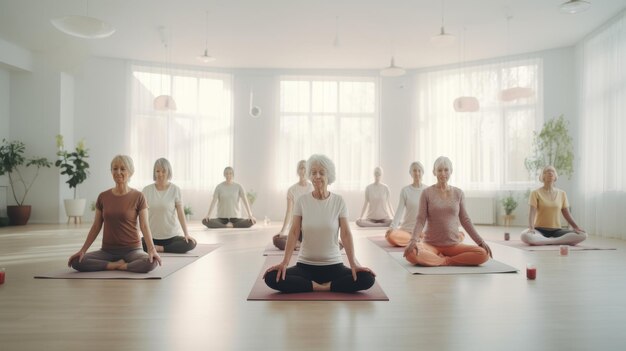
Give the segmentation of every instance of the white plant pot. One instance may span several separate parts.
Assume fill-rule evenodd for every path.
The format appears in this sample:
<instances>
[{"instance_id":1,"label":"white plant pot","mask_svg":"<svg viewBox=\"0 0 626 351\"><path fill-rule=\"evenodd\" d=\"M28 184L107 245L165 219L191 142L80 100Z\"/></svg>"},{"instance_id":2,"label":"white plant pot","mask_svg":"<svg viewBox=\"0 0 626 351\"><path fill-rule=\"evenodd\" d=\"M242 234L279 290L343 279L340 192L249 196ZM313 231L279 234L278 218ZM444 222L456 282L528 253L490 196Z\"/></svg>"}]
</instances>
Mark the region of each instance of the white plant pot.
<instances>
[{"instance_id":1,"label":"white plant pot","mask_svg":"<svg viewBox=\"0 0 626 351\"><path fill-rule=\"evenodd\" d=\"M64 202L66 214L69 217L82 217L84 213L86 204L86 199L65 199Z\"/></svg>"}]
</instances>

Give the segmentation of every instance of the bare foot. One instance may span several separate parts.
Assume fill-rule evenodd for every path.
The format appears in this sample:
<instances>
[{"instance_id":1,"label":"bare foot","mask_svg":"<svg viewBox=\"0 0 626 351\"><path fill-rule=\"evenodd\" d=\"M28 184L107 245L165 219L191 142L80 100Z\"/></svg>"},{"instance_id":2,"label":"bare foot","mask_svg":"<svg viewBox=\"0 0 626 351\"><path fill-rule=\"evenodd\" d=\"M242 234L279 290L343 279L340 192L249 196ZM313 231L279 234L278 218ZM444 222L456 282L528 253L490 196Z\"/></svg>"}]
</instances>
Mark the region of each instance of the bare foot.
<instances>
[{"instance_id":1,"label":"bare foot","mask_svg":"<svg viewBox=\"0 0 626 351\"><path fill-rule=\"evenodd\" d=\"M158 253L159 252L164 252L164 247L159 245L155 245L155 247Z\"/></svg>"},{"instance_id":2,"label":"bare foot","mask_svg":"<svg viewBox=\"0 0 626 351\"><path fill-rule=\"evenodd\" d=\"M312 281L313 291L320 291L322 292L327 291L325 292L330 291L331 286L331 282L328 282L321 284L318 283L313 281L313 283Z\"/></svg>"},{"instance_id":3,"label":"bare foot","mask_svg":"<svg viewBox=\"0 0 626 351\"><path fill-rule=\"evenodd\" d=\"M106 270L118 270L119 268L120 267L126 264L126 262L122 259L120 259L120 260L107 263Z\"/></svg>"}]
</instances>

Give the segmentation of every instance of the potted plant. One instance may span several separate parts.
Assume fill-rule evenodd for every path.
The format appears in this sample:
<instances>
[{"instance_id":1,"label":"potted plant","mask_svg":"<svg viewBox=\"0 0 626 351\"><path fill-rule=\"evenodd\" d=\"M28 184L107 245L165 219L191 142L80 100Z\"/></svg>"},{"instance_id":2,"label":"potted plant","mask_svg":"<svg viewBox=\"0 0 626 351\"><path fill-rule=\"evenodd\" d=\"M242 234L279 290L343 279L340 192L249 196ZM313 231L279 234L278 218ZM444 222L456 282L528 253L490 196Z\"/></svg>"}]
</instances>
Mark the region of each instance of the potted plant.
<instances>
[{"instance_id":1,"label":"potted plant","mask_svg":"<svg viewBox=\"0 0 626 351\"><path fill-rule=\"evenodd\" d=\"M192 214L193 216L193 211L191 207L192 206L184 206L184 213L187 221L189 221L191 217Z\"/></svg>"},{"instance_id":2,"label":"potted plant","mask_svg":"<svg viewBox=\"0 0 626 351\"><path fill-rule=\"evenodd\" d=\"M548 165L554 166L559 175L567 175L569 179L573 173L573 161L574 157L573 150L572 139L568 132L568 121L565 120L563 114L557 118L545 122L540 133L535 132L533 142L533 155L525 160L525 166L532 176L536 177L543 168Z\"/></svg>"},{"instance_id":3,"label":"potted plant","mask_svg":"<svg viewBox=\"0 0 626 351\"><path fill-rule=\"evenodd\" d=\"M246 194L246 196L250 205L251 207L255 201L257 197L257 193L252 189L250 189Z\"/></svg>"},{"instance_id":4,"label":"potted plant","mask_svg":"<svg viewBox=\"0 0 626 351\"><path fill-rule=\"evenodd\" d=\"M65 150L63 136L57 134L56 141L58 150L56 155L60 158L54 163L56 167L60 168L61 174L69 177L66 183L69 185L70 189L74 188L74 194L73 199L64 199L66 213L69 218L74 217L75 219L83 216L86 203L86 199L81 199L77 198L77 187L87 179L89 164L85 161L89 156L88 151L85 147L84 140L80 140L77 144L75 150L71 152Z\"/></svg>"},{"instance_id":5,"label":"potted plant","mask_svg":"<svg viewBox=\"0 0 626 351\"><path fill-rule=\"evenodd\" d=\"M41 167L49 167L53 164L45 158L34 157L29 159L24 158L25 148L25 144L20 141L8 141L4 138L0 149L0 176L7 174L12 191L13 197L17 205L7 206L7 215L12 225L24 225L29 221L31 210L31 205L23 205L28 193L38 176ZM36 170L35 175L29 180L24 178L19 168L21 168L35 166ZM17 196L18 188L22 188L22 197Z\"/></svg>"},{"instance_id":6,"label":"potted plant","mask_svg":"<svg viewBox=\"0 0 626 351\"><path fill-rule=\"evenodd\" d=\"M515 219L515 215L514 217L513 212L517 207L518 206L518 202L516 198L511 191L509 194L505 197L501 199L501 203L505 211L504 222L505 226L510 226L511 222Z\"/></svg>"}]
</instances>

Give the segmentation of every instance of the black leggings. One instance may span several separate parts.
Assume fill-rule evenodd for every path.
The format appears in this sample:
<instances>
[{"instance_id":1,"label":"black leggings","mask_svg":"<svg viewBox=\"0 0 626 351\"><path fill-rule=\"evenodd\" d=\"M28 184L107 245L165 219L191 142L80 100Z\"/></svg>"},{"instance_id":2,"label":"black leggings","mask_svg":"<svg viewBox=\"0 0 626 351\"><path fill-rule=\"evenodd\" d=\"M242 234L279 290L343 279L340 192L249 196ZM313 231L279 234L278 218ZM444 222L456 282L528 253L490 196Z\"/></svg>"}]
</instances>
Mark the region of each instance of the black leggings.
<instances>
[{"instance_id":1,"label":"black leggings","mask_svg":"<svg viewBox=\"0 0 626 351\"><path fill-rule=\"evenodd\" d=\"M254 225L251 219L235 218L213 218L208 220L204 219L202 220L202 224L209 228L226 228L228 223L230 222L233 224L233 228L248 228Z\"/></svg>"},{"instance_id":2,"label":"black leggings","mask_svg":"<svg viewBox=\"0 0 626 351\"><path fill-rule=\"evenodd\" d=\"M171 253L185 253L192 250L196 247L196 243L190 239L187 243L183 236L175 236L168 239L158 240L160 239L153 239L153 243L156 245L163 246L164 252ZM141 240L143 249L147 252L147 248L143 237Z\"/></svg>"},{"instance_id":3,"label":"black leggings","mask_svg":"<svg viewBox=\"0 0 626 351\"><path fill-rule=\"evenodd\" d=\"M569 230L557 228L551 228L535 227L535 229L541 233L544 237L551 238L557 238L569 233L573 232L573 230Z\"/></svg>"},{"instance_id":4,"label":"black leggings","mask_svg":"<svg viewBox=\"0 0 626 351\"><path fill-rule=\"evenodd\" d=\"M286 293L312 292L312 280L322 285L322 283L331 282L331 291L336 292L343 292L350 293L368 289L374 284L375 280L374 276L368 272L357 272L357 281L353 280L351 269L345 266L341 263L331 265L319 266L301 263L297 263L296 266L289 267L286 272L286 279L276 282L277 270L269 272L265 275L265 282L271 288Z\"/></svg>"}]
</instances>

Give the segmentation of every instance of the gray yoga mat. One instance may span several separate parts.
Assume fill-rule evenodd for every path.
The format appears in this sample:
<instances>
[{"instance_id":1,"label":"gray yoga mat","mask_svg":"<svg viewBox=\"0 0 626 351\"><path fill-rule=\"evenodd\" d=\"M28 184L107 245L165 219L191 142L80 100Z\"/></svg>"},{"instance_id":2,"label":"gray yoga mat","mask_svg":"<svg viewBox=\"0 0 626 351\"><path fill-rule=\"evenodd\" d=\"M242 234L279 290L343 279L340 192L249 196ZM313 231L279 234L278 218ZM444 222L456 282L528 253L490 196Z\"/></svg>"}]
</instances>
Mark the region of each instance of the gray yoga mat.
<instances>
[{"instance_id":1,"label":"gray yoga mat","mask_svg":"<svg viewBox=\"0 0 626 351\"><path fill-rule=\"evenodd\" d=\"M411 274L434 275L444 275L467 274L479 274L502 273L517 273L518 269L493 259L491 259L485 263L479 266L452 266L428 267L413 265L406 260L403 256L403 252L391 252L390 254L394 260L395 260Z\"/></svg>"},{"instance_id":2,"label":"gray yoga mat","mask_svg":"<svg viewBox=\"0 0 626 351\"><path fill-rule=\"evenodd\" d=\"M489 242L491 242L502 245L519 249L527 251L559 251L559 245L547 245L531 246L519 240L512 240L508 241L500 240L493 240ZM601 250L616 250L616 248L584 244L579 244L574 246L569 246L569 251Z\"/></svg>"},{"instance_id":3,"label":"gray yoga mat","mask_svg":"<svg viewBox=\"0 0 626 351\"><path fill-rule=\"evenodd\" d=\"M123 271L109 271L87 272L79 272L69 267L59 270L43 274L36 275L34 278L52 279L130 279L134 280L155 279L162 279L169 275L190 264L207 254L218 248L220 244L202 244L200 248L196 247L193 251L198 250L199 256L184 256L182 253L177 256L161 256L162 265L150 272L146 273L135 273Z\"/></svg>"}]
</instances>

